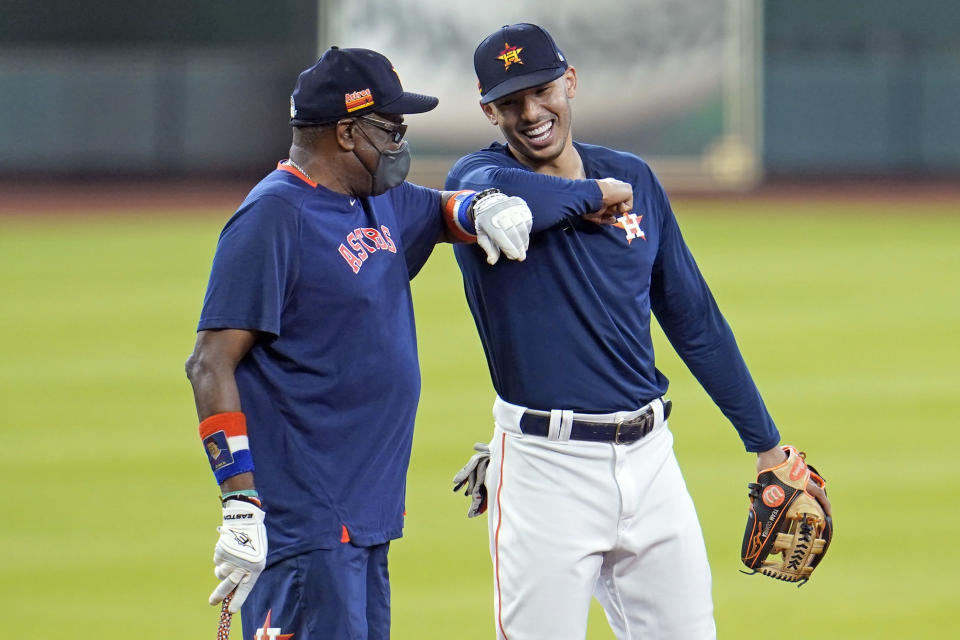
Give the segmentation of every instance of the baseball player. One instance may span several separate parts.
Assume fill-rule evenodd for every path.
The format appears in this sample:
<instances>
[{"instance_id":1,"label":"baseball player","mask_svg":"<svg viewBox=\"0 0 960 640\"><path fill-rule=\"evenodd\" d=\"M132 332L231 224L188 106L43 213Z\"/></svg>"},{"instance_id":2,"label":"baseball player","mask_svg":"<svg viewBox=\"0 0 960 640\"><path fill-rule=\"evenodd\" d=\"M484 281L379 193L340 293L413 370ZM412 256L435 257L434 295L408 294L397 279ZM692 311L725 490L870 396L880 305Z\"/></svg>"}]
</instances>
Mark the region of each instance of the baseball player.
<instances>
[{"instance_id":1,"label":"baseball player","mask_svg":"<svg viewBox=\"0 0 960 640\"><path fill-rule=\"evenodd\" d=\"M473 55L483 113L507 140L461 158L448 174L446 188L479 190L494 187L529 202L535 221L526 261L486 268L482 254L469 245L454 248L497 395L493 409L495 424L485 485L474 476L472 514L483 510L487 495L496 629L499 639L583 639L591 596L597 597L617 638L697 640L715 637L709 568L699 521L673 452L667 378L656 368L649 326L652 311L678 353L736 429L747 450L758 454L757 469L773 467L784 459L779 434L750 375L731 332L682 237L666 195L647 163L632 154L572 141L570 100L577 94L577 75L549 34L536 24L511 24L482 40ZM602 201L598 184L631 184L632 197L613 209ZM542 212L565 211L565 221L548 229L537 223Z\"/></svg>"},{"instance_id":2,"label":"baseball player","mask_svg":"<svg viewBox=\"0 0 960 640\"><path fill-rule=\"evenodd\" d=\"M244 639L278 638L387 639L390 621L387 555L390 541L402 535L405 482L420 384L410 283L440 239L481 243L493 264L502 252L510 258L523 260L530 227L530 211L520 199L493 192L442 193L405 182L410 160L402 114L428 112L438 104L435 97L405 92L388 58L370 50L332 48L300 75L291 99L292 144L289 155L251 191L220 235L200 319L196 347L185 366L194 391L204 449L222 493L223 521L213 560L219 584L209 598L212 605L233 594L229 612L241 610Z\"/></svg>"}]
</instances>

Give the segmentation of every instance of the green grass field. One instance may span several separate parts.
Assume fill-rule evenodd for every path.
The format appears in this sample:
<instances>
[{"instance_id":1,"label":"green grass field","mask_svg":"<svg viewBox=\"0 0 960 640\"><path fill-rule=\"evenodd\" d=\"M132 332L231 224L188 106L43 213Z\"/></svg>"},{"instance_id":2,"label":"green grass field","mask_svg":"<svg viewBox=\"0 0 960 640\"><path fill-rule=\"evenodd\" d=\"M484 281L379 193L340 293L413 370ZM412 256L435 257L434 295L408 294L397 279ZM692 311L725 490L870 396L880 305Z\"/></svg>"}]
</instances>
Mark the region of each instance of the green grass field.
<instances>
[{"instance_id":1,"label":"green grass field","mask_svg":"<svg viewBox=\"0 0 960 640\"><path fill-rule=\"evenodd\" d=\"M801 588L738 572L747 488L754 464L733 431L658 334L659 366L671 379L677 453L700 514L712 563L717 624L720 638L845 639L953 638L959 564L955 536L960 523L960 484L957 473L960 360L959 218L957 202L940 205L720 202L694 200L675 203L683 230L736 334L785 441L803 447L828 480L838 531L829 554L812 582ZM4 497L0 520L0 606L5 638L214 638L217 614L205 601L214 584L211 559L219 516L217 492L197 439L192 394L183 373L219 228L230 211L116 218L0 218L0 416L0 476ZM441 247L414 283L424 384L409 481L406 536L392 547L394 638L492 638L491 584L484 518L466 519L467 500L450 492L449 480L469 454L473 442L489 438L492 391L449 247ZM591 617L589 639L612 638L598 606Z\"/></svg>"}]
</instances>

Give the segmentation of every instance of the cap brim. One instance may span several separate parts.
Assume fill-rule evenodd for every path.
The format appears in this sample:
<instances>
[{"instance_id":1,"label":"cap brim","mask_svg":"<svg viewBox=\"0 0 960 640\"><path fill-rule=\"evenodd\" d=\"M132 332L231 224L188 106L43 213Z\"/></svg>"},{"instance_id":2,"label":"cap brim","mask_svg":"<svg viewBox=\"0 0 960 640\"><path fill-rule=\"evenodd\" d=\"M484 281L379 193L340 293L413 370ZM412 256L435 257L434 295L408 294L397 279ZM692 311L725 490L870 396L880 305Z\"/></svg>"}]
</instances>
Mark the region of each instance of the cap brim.
<instances>
[{"instance_id":1,"label":"cap brim","mask_svg":"<svg viewBox=\"0 0 960 640\"><path fill-rule=\"evenodd\" d=\"M532 72L514 77L504 81L497 85L486 94L481 97L480 104L486 104L506 96L512 93L550 82L561 76L567 69L567 67L555 67Z\"/></svg>"},{"instance_id":2,"label":"cap brim","mask_svg":"<svg viewBox=\"0 0 960 640\"><path fill-rule=\"evenodd\" d=\"M437 97L409 92L404 92L399 98L385 105L379 106L374 105L373 112L396 115L424 113L433 109L438 105L439 101Z\"/></svg>"}]
</instances>

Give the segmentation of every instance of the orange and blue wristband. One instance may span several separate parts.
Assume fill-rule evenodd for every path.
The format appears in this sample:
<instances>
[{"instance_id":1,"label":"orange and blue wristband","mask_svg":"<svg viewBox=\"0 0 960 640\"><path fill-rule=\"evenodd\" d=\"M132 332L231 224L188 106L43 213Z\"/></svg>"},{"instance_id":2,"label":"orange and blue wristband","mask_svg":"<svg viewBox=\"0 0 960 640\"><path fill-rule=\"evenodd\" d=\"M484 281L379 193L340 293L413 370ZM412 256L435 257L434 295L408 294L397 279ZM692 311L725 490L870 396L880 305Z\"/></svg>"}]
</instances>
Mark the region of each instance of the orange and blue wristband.
<instances>
[{"instance_id":1,"label":"orange and blue wristband","mask_svg":"<svg viewBox=\"0 0 960 640\"><path fill-rule=\"evenodd\" d=\"M199 433L212 470L218 484L222 484L227 478L246 472L255 471L247 435L245 415L241 412L228 412L211 415L199 424Z\"/></svg>"},{"instance_id":2,"label":"orange and blue wristband","mask_svg":"<svg viewBox=\"0 0 960 640\"><path fill-rule=\"evenodd\" d=\"M444 208L444 220L455 239L461 242L474 242L477 236L474 221L469 217L470 206L477 195L477 191L467 190L462 190L454 193L447 201Z\"/></svg>"}]
</instances>

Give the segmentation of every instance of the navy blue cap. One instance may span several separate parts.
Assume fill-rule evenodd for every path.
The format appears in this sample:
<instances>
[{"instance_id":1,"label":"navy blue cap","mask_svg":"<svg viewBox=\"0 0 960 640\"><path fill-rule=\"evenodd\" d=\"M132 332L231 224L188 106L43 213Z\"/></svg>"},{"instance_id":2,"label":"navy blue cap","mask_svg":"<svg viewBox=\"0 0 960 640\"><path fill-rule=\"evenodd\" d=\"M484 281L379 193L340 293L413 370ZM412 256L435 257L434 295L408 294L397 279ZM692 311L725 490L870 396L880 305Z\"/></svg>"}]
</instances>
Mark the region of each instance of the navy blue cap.
<instances>
[{"instance_id":1,"label":"navy blue cap","mask_svg":"<svg viewBox=\"0 0 960 640\"><path fill-rule=\"evenodd\" d=\"M474 55L474 64L483 105L514 92L549 82L561 76L568 67L567 61L548 32L541 27L526 22L505 26L484 39L477 48Z\"/></svg>"},{"instance_id":2,"label":"navy blue cap","mask_svg":"<svg viewBox=\"0 0 960 640\"><path fill-rule=\"evenodd\" d=\"M315 64L300 74L290 101L291 126L326 124L345 117L359 116L373 112L395 115L427 112L437 106L439 98L404 91L397 73L390 61L381 54L367 49L330 47Z\"/></svg>"}]
</instances>

